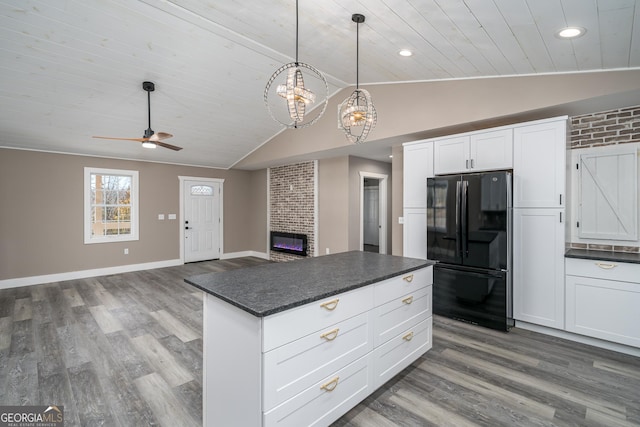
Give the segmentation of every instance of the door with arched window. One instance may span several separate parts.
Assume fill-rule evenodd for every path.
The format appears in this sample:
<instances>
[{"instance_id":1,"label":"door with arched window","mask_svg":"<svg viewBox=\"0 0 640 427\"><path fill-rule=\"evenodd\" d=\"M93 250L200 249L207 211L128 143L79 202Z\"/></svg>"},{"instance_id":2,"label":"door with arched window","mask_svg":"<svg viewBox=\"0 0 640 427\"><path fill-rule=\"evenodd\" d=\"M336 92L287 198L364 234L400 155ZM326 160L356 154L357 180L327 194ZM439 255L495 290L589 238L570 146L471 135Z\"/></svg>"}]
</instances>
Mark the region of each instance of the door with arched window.
<instances>
[{"instance_id":1,"label":"door with arched window","mask_svg":"<svg viewBox=\"0 0 640 427\"><path fill-rule=\"evenodd\" d=\"M193 262L220 258L221 248L220 241L221 217L220 213L221 207L221 182L186 180L183 182L184 210L183 214L184 230L184 262Z\"/></svg>"}]
</instances>

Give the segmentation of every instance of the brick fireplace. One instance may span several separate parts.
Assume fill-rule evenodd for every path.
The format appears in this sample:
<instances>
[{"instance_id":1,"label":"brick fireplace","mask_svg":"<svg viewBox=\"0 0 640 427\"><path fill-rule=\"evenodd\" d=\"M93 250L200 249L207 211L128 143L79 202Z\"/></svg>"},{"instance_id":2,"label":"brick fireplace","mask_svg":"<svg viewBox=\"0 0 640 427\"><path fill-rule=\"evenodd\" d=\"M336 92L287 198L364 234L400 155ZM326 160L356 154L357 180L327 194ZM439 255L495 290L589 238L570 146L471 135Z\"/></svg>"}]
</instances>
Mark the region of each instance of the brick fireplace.
<instances>
[{"instance_id":1,"label":"brick fireplace","mask_svg":"<svg viewBox=\"0 0 640 427\"><path fill-rule=\"evenodd\" d=\"M315 192L316 184L316 162L306 162L289 165L269 168L269 184L270 232L288 233L294 235L306 235L307 249L306 254L299 253L295 254L287 251L271 250L269 256L272 261L288 261L300 258L304 256L313 257L315 248L315 228L316 196Z\"/></svg>"}]
</instances>

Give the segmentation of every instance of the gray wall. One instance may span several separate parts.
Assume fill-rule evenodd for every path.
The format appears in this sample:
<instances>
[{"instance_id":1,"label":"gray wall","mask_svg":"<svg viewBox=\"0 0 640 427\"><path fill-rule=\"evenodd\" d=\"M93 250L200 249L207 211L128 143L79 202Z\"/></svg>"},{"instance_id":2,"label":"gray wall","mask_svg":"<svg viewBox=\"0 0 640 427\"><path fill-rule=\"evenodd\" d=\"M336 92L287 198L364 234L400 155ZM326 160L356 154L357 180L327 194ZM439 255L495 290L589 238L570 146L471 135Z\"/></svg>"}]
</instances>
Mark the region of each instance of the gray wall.
<instances>
[{"instance_id":1,"label":"gray wall","mask_svg":"<svg viewBox=\"0 0 640 427\"><path fill-rule=\"evenodd\" d=\"M179 220L157 220L158 213L174 213L179 215L179 176L224 178L224 253L250 250L266 252L266 171L248 171L224 170L183 166L6 149L0 149L0 280L178 259L179 254ZM92 167L133 170L139 171L140 237L137 241L85 245L83 241L83 167ZM125 247L129 249L129 255L122 254Z\"/></svg>"}]
</instances>

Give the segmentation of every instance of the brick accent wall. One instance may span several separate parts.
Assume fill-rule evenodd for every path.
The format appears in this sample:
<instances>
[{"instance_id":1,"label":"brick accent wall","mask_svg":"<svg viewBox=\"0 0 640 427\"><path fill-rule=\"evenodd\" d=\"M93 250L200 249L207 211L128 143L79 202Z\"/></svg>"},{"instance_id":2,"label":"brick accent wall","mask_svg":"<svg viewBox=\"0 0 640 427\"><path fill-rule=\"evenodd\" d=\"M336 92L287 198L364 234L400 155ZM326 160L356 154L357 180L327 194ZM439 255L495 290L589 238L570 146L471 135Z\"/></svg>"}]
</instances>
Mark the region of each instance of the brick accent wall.
<instances>
[{"instance_id":1,"label":"brick accent wall","mask_svg":"<svg viewBox=\"0 0 640 427\"><path fill-rule=\"evenodd\" d=\"M636 142L640 142L640 105L637 106L571 117L571 148L574 149Z\"/></svg>"},{"instance_id":2,"label":"brick accent wall","mask_svg":"<svg viewBox=\"0 0 640 427\"><path fill-rule=\"evenodd\" d=\"M306 162L290 165L270 168L270 230L275 231L306 234L308 239L307 257L313 257L315 245L315 162ZM279 262L300 259L301 257L285 253L270 251L270 260Z\"/></svg>"}]
</instances>

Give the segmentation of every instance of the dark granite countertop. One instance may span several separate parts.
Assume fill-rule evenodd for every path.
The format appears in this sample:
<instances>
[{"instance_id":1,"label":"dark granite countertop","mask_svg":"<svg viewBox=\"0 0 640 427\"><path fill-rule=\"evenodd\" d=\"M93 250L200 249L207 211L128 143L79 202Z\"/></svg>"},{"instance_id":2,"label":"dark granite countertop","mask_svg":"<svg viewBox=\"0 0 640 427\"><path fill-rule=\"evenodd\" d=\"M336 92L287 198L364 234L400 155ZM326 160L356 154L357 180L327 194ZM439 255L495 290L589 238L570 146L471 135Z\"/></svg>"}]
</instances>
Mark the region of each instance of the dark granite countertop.
<instances>
[{"instance_id":1,"label":"dark granite countertop","mask_svg":"<svg viewBox=\"0 0 640 427\"><path fill-rule=\"evenodd\" d=\"M223 272L202 274L186 278L186 282L258 317L263 317L325 298L428 266L435 264L433 261L356 251L341 253L280 263L273 263Z\"/></svg>"},{"instance_id":2,"label":"dark granite countertop","mask_svg":"<svg viewBox=\"0 0 640 427\"><path fill-rule=\"evenodd\" d=\"M640 263L640 253L626 252L618 252L604 251L580 249L569 249L565 254L565 258L573 258L608 261L634 263Z\"/></svg>"}]
</instances>

